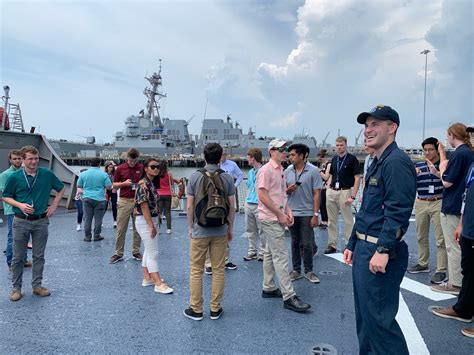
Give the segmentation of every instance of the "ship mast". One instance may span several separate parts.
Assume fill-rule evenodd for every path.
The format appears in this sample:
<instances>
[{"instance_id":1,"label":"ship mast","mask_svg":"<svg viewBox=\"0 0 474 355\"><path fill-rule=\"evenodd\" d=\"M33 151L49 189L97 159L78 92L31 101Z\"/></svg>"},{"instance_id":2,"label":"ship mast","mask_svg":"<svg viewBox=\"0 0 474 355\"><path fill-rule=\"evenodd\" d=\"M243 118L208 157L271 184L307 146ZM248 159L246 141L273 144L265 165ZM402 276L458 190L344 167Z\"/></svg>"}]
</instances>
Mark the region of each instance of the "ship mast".
<instances>
[{"instance_id":1,"label":"ship mast","mask_svg":"<svg viewBox=\"0 0 474 355\"><path fill-rule=\"evenodd\" d=\"M161 92L160 89L162 85L161 68L161 59L159 59L159 69L158 73L154 72L150 77L146 77L144 78L150 82L150 88L145 88L143 92L148 99L146 113L146 117L150 120L154 127L163 128L163 123L160 116L159 109L162 107L158 105L159 99L167 96Z\"/></svg>"}]
</instances>

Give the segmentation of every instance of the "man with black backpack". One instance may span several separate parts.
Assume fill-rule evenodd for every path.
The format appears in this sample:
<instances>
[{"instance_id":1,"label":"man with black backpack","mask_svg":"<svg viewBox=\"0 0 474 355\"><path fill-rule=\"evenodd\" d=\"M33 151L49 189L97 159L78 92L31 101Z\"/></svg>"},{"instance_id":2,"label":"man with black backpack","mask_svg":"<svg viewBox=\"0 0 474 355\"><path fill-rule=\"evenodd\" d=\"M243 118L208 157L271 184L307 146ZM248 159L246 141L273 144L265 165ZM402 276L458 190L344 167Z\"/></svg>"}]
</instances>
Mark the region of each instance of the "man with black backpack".
<instances>
[{"instance_id":1,"label":"man with black backpack","mask_svg":"<svg viewBox=\"0 0 474 355\"><path fill-rule=\"evenodd\" d=\"M218 167L223 150L219 144L211 143L206 145L204 149L205 167L192 174L187 185L187 215L190 244L190 306L182 313L192 320L203 320L203 300L202 293L204 268L207 250L209 251L212 269L212 287L210 307L210 319L219 319L223 312L221 305L224 289L224 276L227 241L232 240L235 209L230 207L235 204L235 189L232 177Z\"/></svg>"}]
</instances>

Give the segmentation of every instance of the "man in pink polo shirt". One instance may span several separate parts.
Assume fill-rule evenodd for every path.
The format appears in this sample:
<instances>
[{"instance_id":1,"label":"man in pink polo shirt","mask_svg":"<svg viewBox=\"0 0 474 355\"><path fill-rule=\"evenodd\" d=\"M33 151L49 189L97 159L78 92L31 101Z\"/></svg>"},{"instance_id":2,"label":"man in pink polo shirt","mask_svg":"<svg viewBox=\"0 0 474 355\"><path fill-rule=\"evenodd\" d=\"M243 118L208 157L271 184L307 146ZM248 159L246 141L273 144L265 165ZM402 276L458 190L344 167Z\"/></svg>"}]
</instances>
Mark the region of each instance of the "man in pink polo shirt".
<instances>
[{"instance_id":1,"label":"man in pink polo shirt","mask_svg":"<svg viewBox=\"0 0 474 355\"><path fill-rule=\"evenodd\" d=\"M288 273L288 252L285 240L285 226L291 226L294 222L293 215L287 204L286 183L281 163L286 159L287 142L281 139L274 139L268 145L270 160L257 173L256 182L258 197L258 217L261 223L261 228L267 242L264 252L264 259L263 263L264 277L262 293L262 298L283 298L283 307L297 312L304 312L312 307L305 303L297 297ZM281 290L275 285L275 273L278 278Z\"/></svg>"}]
</instances>

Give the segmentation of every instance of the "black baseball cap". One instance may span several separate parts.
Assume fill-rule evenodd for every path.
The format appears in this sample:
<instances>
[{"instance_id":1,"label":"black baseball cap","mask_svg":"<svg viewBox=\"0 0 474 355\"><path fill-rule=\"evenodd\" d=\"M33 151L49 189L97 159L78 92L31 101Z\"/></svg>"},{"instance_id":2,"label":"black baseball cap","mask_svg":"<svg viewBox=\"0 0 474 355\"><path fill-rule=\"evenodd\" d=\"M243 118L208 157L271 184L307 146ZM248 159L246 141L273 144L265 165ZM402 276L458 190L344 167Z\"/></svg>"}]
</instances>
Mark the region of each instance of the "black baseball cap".
<instances>
[{"instance_id":1,"label":"black baseball cap","mask_svg":"<svg viewBox=\"0 0 474 355\"><path fill-rule=\"evenodd\" d=\"M389 106L383 105L377 105L372 109L368 112L363 112L358 115L357 120L358 124L365 124L366 120L370 116L380 120L391 120L399 126L400 124L399 116L397 112Z\"/></svg>"}]
</instances>

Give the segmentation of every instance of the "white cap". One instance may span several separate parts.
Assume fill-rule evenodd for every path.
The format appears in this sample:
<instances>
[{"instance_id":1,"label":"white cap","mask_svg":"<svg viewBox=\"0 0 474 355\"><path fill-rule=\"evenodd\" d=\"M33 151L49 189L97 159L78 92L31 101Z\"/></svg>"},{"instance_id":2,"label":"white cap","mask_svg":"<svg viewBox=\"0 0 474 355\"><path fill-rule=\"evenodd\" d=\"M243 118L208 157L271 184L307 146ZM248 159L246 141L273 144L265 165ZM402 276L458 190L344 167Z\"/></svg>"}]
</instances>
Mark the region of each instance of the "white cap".
<instances>
[{"instance_id":1,"label":"white cap","mask_svg":"<svg viewBox=\"0 0 474 355\"><path fill-rule=\"evenodd\" d=\"M268 150L272 150L271 149L284 147L287 143L288 142L281 138L278 138L274 139L269 143Z\"/></svg>"}]
</instances>

